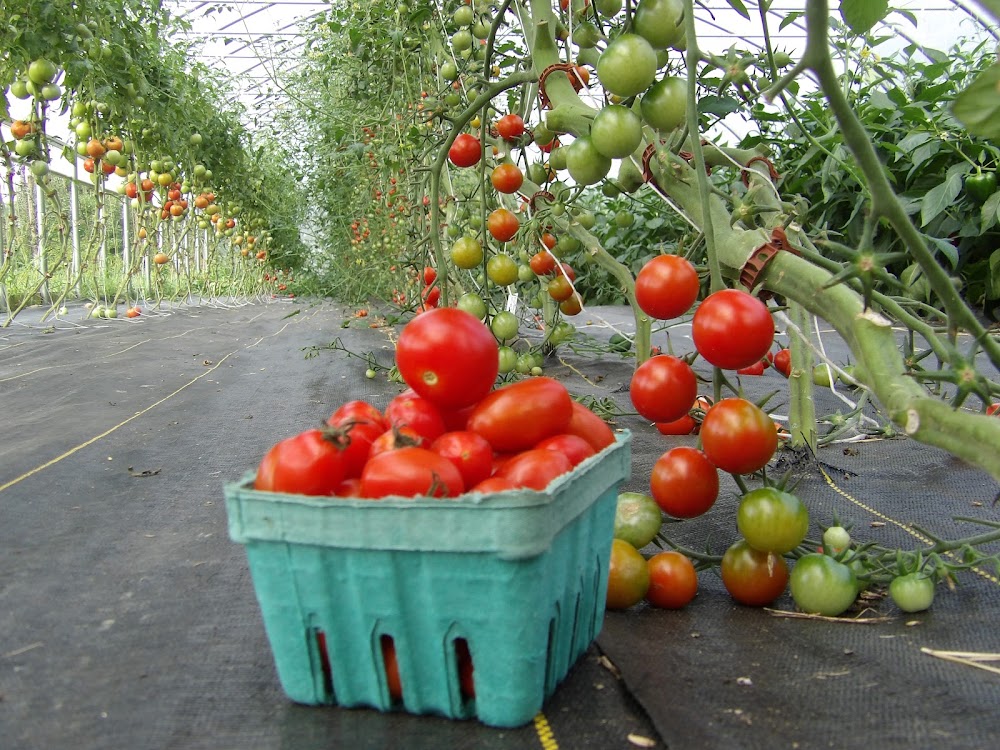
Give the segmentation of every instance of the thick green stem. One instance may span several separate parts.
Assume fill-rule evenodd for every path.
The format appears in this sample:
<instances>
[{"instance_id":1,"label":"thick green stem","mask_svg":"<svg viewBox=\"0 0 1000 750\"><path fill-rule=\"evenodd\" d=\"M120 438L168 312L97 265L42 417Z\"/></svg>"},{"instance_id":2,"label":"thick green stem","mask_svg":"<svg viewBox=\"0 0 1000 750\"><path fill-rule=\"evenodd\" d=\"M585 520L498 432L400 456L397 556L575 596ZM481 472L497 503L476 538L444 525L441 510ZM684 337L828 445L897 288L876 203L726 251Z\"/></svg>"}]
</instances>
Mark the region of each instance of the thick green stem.
<instances>
[{"instance_id":1,"label":"thick green stem","mask_svg":"<svg viewBox=\"0 0 1000 750\"><path fill-rule=\"evenodd\" d=\"M792 447L808 446L814 453L817 447L817 438L815 404L813 394L813 363L812 352L805 338L809 333L810 315L800 303L792 301L789 305L789 317L801 335L793 335L790 342L791 358L791 370L789 375L790 395L789 429Z\"/></svg>"}]
</instances>

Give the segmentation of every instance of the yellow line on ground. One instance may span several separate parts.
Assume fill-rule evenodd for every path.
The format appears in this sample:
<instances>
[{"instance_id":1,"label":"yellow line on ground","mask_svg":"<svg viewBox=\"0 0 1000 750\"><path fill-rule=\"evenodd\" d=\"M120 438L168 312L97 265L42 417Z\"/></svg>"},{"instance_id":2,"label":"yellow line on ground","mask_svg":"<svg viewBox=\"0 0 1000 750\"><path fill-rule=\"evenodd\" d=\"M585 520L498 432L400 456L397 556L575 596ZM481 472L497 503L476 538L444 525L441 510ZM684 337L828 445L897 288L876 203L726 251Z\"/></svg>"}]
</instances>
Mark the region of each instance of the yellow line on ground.
<instances>
[{"instance_id":1,"label":"yellow line on ground","mask_svg":"<svg viewBox=\"0 0 1000 750\"><path fill-rule=\"evenodd\" d=\"M543 750L558 750L558 745L553 732L546 718L542 712L539 712L534 718L533 722L540 742Z\"/></svg>"},{"instance_id":2,"label":"yellow line on ground","mask_svg":"<svg viewBox=\"0 0 1000 750\"><path fill-rule=\"evenodd\" d=\"M820 470L826 482L834 491L852 503L886 522L891 524L901 529L918 540L929 546L934 545L933 541L906 524L896 520L878 511L857 499L837 486L821 465ZM974 567L969 569L987 580L1000 585L1000 578L978 567ZM954 553L948 552L947 557L955 558Z\"/></svg>"},{"instance_id":3,"label":"yellow line on ground","mask_svg":"<svg viewBox=\"0 0 1000 750\"><path fill-rule=\"evenodd\" d=\"M219 368L227 359L241 349L237 349L225 355L214 365L166 396L103 432L72 448L60 455L3 484L0 484L0 492L4 491L91 445L160 405ZM259 338L242 349L248 349L258 344L266 338L276 336L282 332L293 322L288 320L283 326L273 333Z\"/></svg>"}]
</instances>

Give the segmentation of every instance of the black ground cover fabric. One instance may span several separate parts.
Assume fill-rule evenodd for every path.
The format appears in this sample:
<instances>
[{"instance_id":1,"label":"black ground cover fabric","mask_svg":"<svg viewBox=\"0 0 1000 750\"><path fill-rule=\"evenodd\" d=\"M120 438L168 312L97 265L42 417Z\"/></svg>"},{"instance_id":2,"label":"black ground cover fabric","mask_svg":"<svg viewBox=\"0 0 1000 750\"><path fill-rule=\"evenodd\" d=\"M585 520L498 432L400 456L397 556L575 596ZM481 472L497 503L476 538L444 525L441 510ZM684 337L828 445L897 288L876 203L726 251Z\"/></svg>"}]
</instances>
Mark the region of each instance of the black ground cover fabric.
<instances>
[{"instance_id":1,"label":"black ground cover fabric","mask_svg":"<svg viewBox=\"0 0 1000 750\"><path fill-rule=\"evenodd\" d=\"M797 620L732 604L715 573L702 573L697 600L680 613L637 608L607 615L602 635L543 709L552 736L533 725L510 731L435 718L293 705L285 698L276 679L241 547L228 540L221 486L253 466L273 441L318 422L345 400L364 397L381 407L403 387L382 378L365 379L366 361L324 347L339 338L347 348L391 364L391 336L336 304L305 303L178 307L132 321L83 321L0 330L0 747L13 750L115 748L628 748L630 733L671 748L904 747L993 748L1000 733L1000 675L922 654L921 648L996 653L1000 592L995 570L964 574L956 591L940 589L932 611L905 616L886 599L873 598L857 616L870 624ZM1000 521L992 479L934 449L897 439L834 445L795 465L816 532L836 514L859 539L917 548L912 523L944 537L966 536L980 527L950 520L957 515ZM581 352L552 357L545 368L577 394L606 398L627 409L631 359ZM671 537L688 546L721 552L735 536L735 486L728 482L716 507L700 519L670 526ZM634 416L615 421L633 432L633 473L625 489L647 491L649 468L662 451L694 439L662 437ZM623 309L596 309L583 313L578 327L598 339L631 327ZM785 387L782 377L772 372L742 381L751 397ZM845 408L831 393L817 393L820 414ZM669 334L677 350L686 350L683 325ZM837 362L846 355L825 337ZM774 608L794 610L786 596Z\"/></svg>"}]
</instances>

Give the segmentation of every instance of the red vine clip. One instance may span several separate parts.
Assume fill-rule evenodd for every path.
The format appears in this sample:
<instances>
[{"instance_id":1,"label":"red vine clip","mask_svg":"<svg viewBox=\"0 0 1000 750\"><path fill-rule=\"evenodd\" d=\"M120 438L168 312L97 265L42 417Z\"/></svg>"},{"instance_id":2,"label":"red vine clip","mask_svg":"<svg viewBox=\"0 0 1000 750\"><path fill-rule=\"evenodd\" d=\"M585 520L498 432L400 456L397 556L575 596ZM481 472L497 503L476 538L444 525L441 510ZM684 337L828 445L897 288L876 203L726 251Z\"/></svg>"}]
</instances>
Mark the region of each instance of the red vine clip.
<instances>
[{"instance_id":1,"label":"red vine clip","mask_svg":"<svg viewBox=\"0 0 1000 750\"><path fill-rule=\"evenodd\" d=\"M748 160L742 172L742 180L745 186L749 187L749 167L756 162L760 162L767 165L770 177L772 181L776 181L780 179L780 175L775 168L772 162L764 156L755 156Z\"/></svg>"},{"instance_id":2,"label":"red vine clip","mask_svg":"<svg viewBox=\"0 0 1000 750\"><path fill-rule=\"evenodd\" d=\"M542 190L544 191L538 191L533 194L528 201L529 208L533 211L536 211L535 203L537 199L542 198L551 203L555 203L555 196L550 192Z\"/></svg>"},{"instance_id":3,"label":"red vine clip","mask_svg":"<svg viewBox=\"0 0 1000 750\"><path fill-rule=\"evenodd\" d=\"M581 76L577 68L580 66L570 63L557 63L549 66L544 69L539 78L539 100L542 108L548 108L550 101L545 91L545 80L552 72L559 71L565 71L575 91L580 91L586 83Z\"/></svg>"},{"instance_id":4,"label":"red vine clip","mask_svg":"<svg viewBox=\"0 0 1000 750\"><path fill-rule=\"evenodd\" d=\"M739 280L750 292L759 283L761 274L773 258L782 250L786 250L794 254L799 255L798 251L789 244L785 231L782 227L777 227L772 230L771 240L758 247L746 262L740 272ZM760 297L765 300L772 295L766 292L761 292Z\"/></svg>"}]
</instances>

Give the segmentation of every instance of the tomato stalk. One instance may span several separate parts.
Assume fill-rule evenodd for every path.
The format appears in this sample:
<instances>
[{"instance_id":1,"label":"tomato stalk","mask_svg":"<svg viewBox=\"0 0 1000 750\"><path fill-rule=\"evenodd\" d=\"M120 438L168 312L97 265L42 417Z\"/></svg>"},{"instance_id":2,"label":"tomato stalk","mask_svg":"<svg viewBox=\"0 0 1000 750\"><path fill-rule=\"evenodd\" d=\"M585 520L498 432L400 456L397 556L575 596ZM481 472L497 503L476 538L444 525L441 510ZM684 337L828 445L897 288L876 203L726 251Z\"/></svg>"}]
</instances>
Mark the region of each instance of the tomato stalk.
<instances>
[{"instance_id":1,"label":"tomato stalk","mask_svg":"<svg viewBox=\"0 0 1000 750\"><path fill-rule=\"evenodd\" d=\"M796 329L796 334L791 337L790 345L791 357L791 371L789 379L790 391L789 431L791 436L790 445L796 448L807 446L814 453L817 447L816 417L813 390L813 360L811 350L803 338L810 322L810 314L798 303L792 300L789 304L790 317Z\"/></svg>"}]
</instances>

